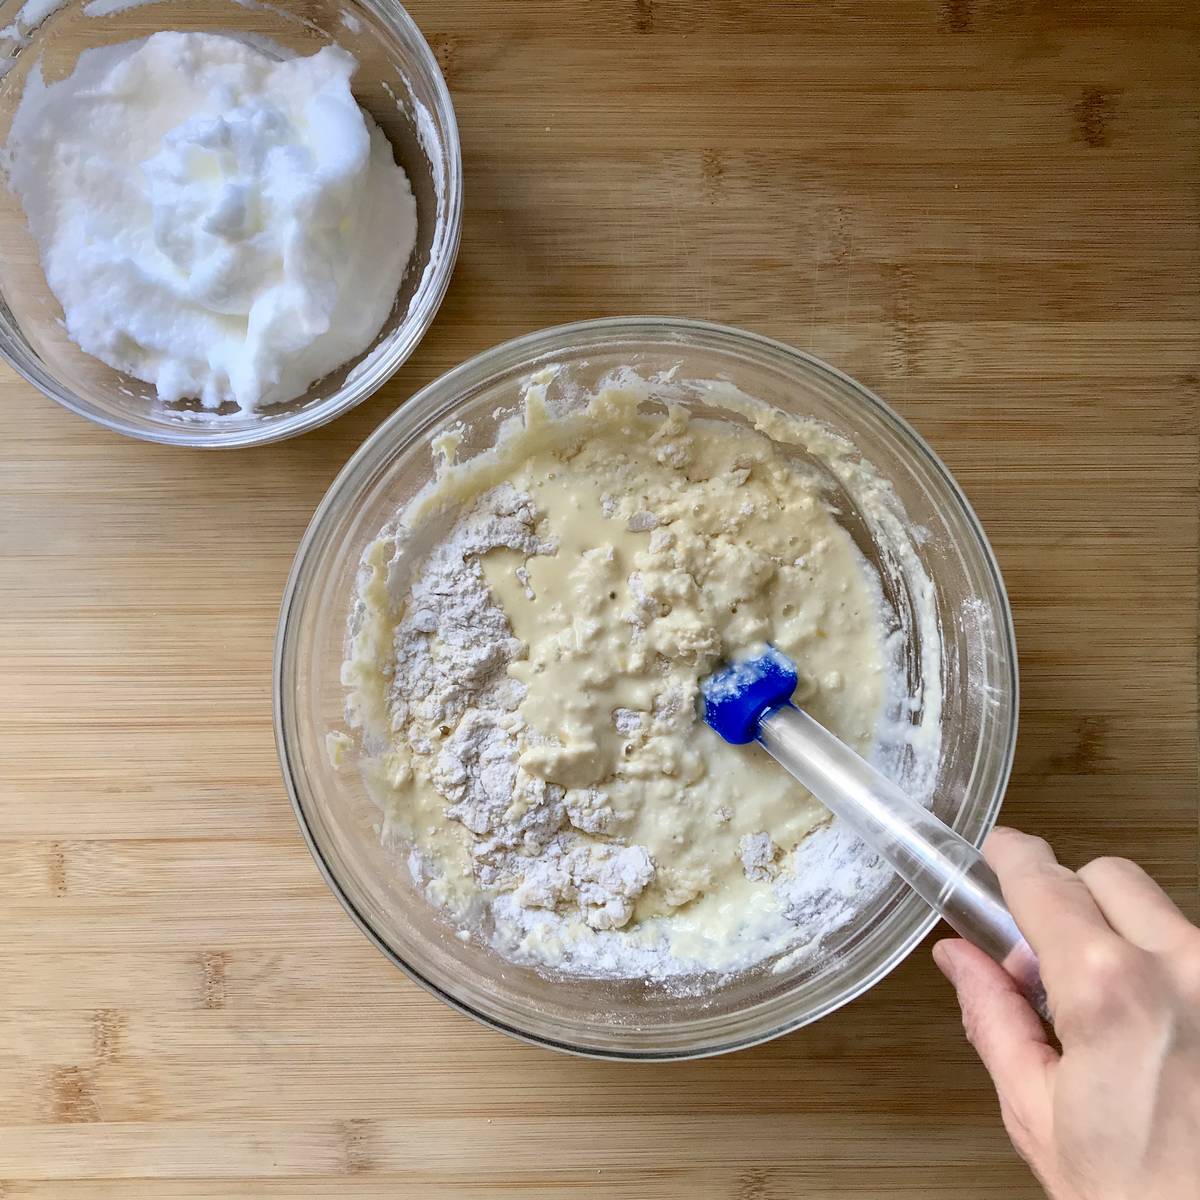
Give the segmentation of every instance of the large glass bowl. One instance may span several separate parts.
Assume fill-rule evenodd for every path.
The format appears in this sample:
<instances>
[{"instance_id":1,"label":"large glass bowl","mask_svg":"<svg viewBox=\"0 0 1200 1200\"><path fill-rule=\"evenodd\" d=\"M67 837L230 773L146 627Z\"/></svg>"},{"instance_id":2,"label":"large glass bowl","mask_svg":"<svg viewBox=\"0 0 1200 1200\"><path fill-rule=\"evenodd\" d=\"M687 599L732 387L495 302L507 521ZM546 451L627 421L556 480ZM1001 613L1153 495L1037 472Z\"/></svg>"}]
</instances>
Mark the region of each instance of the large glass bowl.
<instances>
[{"instance_id":1,"label":"large glass bowl","mask_svg":"<svg viewBox=\"0 0 1200 1200\"><path fill-rule=\"evenodd\" d=\"M6 141L31 66L40 61L47 83L70 74L80 53L90 47L143 38L161 30L217 32L239 37L278 53L313 54L325 44L338 43L359 60L352 93L381 127L409 178L417 203L418 239L394 307L375 341L358 357L313 384L304 395L256 414L205 415L197 402L161 405L152 386L111 368L80 350L65 336L61 308L47 284L19 199L0 182L0 354L28 381L67 408L120 433L162 443L203 447L239 447L284 439L326 423L367 398L405 361L430 325L448 287L459 245L462 203L461 158L453 107L434 55L410 17L395 0L307 0L301 5L244 3L233 0L163 0L124 7L101 0L64 0L60 5L0 0L0 143Z\"/></svg>"},{"instance_id":2,"label":"large glass bowl","mask_svg":"<svg viewBox=\"0 0 1200 1200\"><path fill-rule=\"evenodd\" d=\"M920 437L880 400L848 377L806 354L749 333L690 321L645 318L586 322L540 332L493 349L450 372L413 397L368 439L333 483L301 542L283 602L276 652L276 731L283 772L305 835L327 881L364 932L407 974L465 1013L521 1038L565 1050L613 1058L677 1058L717 1053L757 1043L812 1022L862 993L898 964L936 920L920 899L890 877L852 920L827 938L820 952L773 972L768 965L692 995L648 983L557 977L503 960L483 945L455 938L455 928L415 889L400 849L379 837L380 815L353 767L333 768L325 745L329 731L344 730L345 693L340 678L361 552L432 477L431 437L451 423L462 422L467 432L457 451L462 461L492 445L498 422L518 404L524 381L551 364L565 380L586 389L614 368L629 365L645 374L676 369L675 379L723 380L788 413L815 419L847 437L893 488L923 572L886 571L888 598L900 610L913 601L905 590L932 581L934 616L911 624L903 656L911 688L919 693L922 672L938 661L942 695L934 809L977 845L994 824L1009 773L1016 735L1017 697L1016 658L1010 614L999 571L981 528L954 480ZM895 559L885 542L895 537L868 515L852 531L869 560ZM936 654L915 643L931 638Z\"/></svg>"}]
</instances>

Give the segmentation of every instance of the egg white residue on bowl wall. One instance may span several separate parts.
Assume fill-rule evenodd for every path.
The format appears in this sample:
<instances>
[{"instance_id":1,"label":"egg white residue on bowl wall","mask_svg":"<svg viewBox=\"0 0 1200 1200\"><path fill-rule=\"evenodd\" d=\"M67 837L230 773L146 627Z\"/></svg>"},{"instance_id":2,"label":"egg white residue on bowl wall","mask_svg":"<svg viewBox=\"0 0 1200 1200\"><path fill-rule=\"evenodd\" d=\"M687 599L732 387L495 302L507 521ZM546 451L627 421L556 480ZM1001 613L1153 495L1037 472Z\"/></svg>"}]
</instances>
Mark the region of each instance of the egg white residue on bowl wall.
<instances>
[{"instance_id":1,"label":"egg white residue on bowl wall","mask_svg":"<svg viewBox=\"0 0 1200 1200\"><path fill-rule=\"evenodd\" d=\"M71 0L26 0L12 24L0 30L0 39L11 38L21 46L28 45L31 37L49 17L67 7ZM160 2L162 0L86 0L81 9L85 16L99 18ZM243 7L254 7L256 0L232 0Z\"/></svg>"},{"instance_id":2,"label":"egg white residue on bowl wall","mask_svg":"<svg viewBox=\"0 0 1200 1200\"><path fill-rule=\"evenodd\" d=\"M86 16L97 18L116 14L160 2L160 0L87 0L83 7L83 11ZM242 3L244 0L234 0L235 3Z\"/></svg>"},{"instance_id":3,"label":"egg white residue on bowl wall","mask_svg":"<svg viewBox=\"0 0 1200 1200\"><path fill-rule=\"evenodd\" d=\"M18 12L15 21L10 25L0 30L0 38L10 38L27 44L29 36L48 18L67 4L69 0L27 0Z\"/></svg>"},{"instance_id":4,"label":"egg white residue on bowl wall","mask_svg":"<svg viewBox=\"0 0 1200 1200\"><path fill-rule=\"evenodd\" d=\"M30 44L33 36L47 19L68 6L71 0L26 0L12 24L0 30L0 42L7 40L11 43L11 51L0 58L0 79L16 64L15 52L24 48ZM159 3L164 0L86 0L81 10L85 16L95 18L107 17L138 8ZM251 8L259 6L257 0L231 0L240 7Z\"/></svg>"},{"instance_id":5,"label":"egg white residue on bowl wall","mask_svg":"<svg viewBox=\"0 0 1200 1200\"><path fill-rule=\"evenodd\" d=\"M0 43L7 42L10 46L0 58L0 79L16 65L16 52L23 49L30 44L33 35L48 18L65 6L68 0L28 0L19 10L13 23L0 29Z\"/></svg>"},{"instance_id":6,"label":"egg white residue on bowl wall","mask_svg":"<svg viewBox=\"0 0 1200 1200\"><path fill-rule=\"evenodd\" d=\"M350 689L350 722L364 742L368 786L385 812L385 831L413 844L409 867L430 900L456 916L464 936L486 936L504 956L575 974L662 980L683 991L698 974L739 972L769 959L793 966L869 905L891 878L887 868L842 826L823 824L822 810L752 747L735 750L696 726L694 711L666 696L677 684L694 692L698 673L748 638L771 636L809 664L825 691L807 700L886 768L906 769L908 790L927 795L938 750L937 670L928 675L920 725L911 724L895 638L880 632L873 651L823 603L822 581L837 595L858 594L851 610L872 607L887 621L882 595L850 540L814 506L776 451L791 444L818 458L835 478L855 483L855 502L896 509L845 441L713 382L645 380L627 372L601 386L584 409L551 417L544 401L549 373L538 377L491 450L459 466L448 465L463 431L434 439L442 473L367 553L345 680ZM533 605L582 552L573 574L603 571L604 545L613 562L609 603L589 609L590 584L570 602L576 625L564 647L583 636L611 650L575 655L591 684L564 675L555 650L536 674L559 620L554 606L522 616L523 596ZM737 568L738 536L772 547L772 530L753 515L766 479L785 490L791 510L780 528L814 544L793 568L750 555ZM662 424L638 414L639 405L670 391L741 416L760 432L704 421L690 427L681 409ZM716 516L693 518L707 502L673 471L697 454L734 519L741 496L743 535ZM460 515L428 560L455 574L453 585L404 560L408 540L447 510ZM709 575L707 598L680 590L679 552L704 579L701 557L734 554L727 572ZM644 623L640 637L670 666L666 681L625 658L627 620ZM874 652L887 660L885 687L872 700L866 674L848 679L832 667L849 653L867 673ZM925 668L935 667L937 638L934 612L924 607L913 616L934 646ZM449 647L462 635L465 659L428 658L427 637ZM610 478L604 438L631 451L627 466ZM635 494L653 496L652 511L626 511ZM554 445L563 438L585 449L557 460ZM493 653L484 627L511 631ZM619 499L630 472L646 481ZM529 793L507 816L515 787ZM459 608L438 612L438 595ZM652 764L664 755L665 782Z\"/></svg>"}]
</instances>

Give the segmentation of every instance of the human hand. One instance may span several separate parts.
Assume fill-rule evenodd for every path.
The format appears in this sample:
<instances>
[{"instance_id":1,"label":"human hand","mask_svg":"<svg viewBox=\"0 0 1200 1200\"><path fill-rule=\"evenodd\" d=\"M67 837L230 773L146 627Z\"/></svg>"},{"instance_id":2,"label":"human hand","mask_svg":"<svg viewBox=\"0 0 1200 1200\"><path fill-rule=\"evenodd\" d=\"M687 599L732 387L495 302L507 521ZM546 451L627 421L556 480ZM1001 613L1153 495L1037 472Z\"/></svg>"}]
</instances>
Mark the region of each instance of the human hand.
<instances>
[{"instance_id":1,"label":"human hand","mask_svg":"<svg viewBox=\"0 0 1200 1200\"><path fill-rule=\"evenodd\" d=\"M1075 872L1060 865L1044 840L997 827L984 847L1012 914L1038 956L1061 1053L1009 976L981 950L957 938L935 944L933 958L958 992L966 1034L994 1081L1007 1134L1053 1200L1195 1200L1200 1193L1200 933L1140 866L1119 858L1099 858Z\"/></svg>"}]
</instances>

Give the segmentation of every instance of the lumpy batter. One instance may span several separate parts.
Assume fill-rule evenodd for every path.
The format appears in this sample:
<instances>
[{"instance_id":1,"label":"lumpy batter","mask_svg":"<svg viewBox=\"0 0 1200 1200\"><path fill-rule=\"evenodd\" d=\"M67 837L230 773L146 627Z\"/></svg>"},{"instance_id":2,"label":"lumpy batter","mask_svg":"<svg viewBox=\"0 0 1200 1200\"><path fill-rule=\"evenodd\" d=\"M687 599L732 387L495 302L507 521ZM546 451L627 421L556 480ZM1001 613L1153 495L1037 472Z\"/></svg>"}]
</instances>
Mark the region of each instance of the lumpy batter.
<instances>
[{"instance_id":1,"label":"lumpy batter","mask_svg":"<svg viewBox=\"0 0 1200 1200\"><path fill-rule=\"evenodd\" d=\"M878 581L828 505L815 472L760 433L728 423L692 420L682 407L647 415L639 388L608 387L569 417L551 418L535 385L526 398L523 424L486 466L446 467L433 488L366 552L358 622L343 678L351 691L351 722L368 733L367 775L393 830L413 843L413 868L428 896L461 919L485 907L503 952L605 974L727 969L779 949L784 907L777 884L792 868L793 853L828 813L758 749L730 747L703 724L696 707L699 680L733 656L770 641L799 664L802 680L798 697L815 717L862 753L872 754L887 697L886 624ZM431 513L456 513L449 530L416 570L401 578L402 551Z\"/></svg>"}]
</instances>

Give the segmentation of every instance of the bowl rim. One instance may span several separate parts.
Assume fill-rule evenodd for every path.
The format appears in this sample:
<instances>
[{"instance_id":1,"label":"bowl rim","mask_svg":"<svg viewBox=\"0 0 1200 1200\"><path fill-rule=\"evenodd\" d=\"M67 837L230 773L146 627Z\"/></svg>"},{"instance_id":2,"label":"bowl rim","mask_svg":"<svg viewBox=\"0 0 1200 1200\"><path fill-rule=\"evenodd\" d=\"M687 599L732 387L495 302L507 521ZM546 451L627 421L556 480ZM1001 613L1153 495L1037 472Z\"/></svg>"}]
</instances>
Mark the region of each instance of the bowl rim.
<instances>
[{"instance_id":1,"label":"bowl rim","mask_svg":"<svg viewBox=\"0 0 1200 1200\"><path fill-rule=\"evenodd\" d=\"M495 376L522 367L531 372L556 354L577 353L583 340L623 335L631 340L658 333L661 346L696 335L760 348L833 378L870 407L919 452L943 483L977 542L983 568L990 576L1000 602L996 637L1006 650L1011 701L992 793L972 841L978 848L994 826L1010 779L1016 749L1019 719L1019 673L1016 637L1009 598L993 548L971 504L950 471L917 430L869 388L817 356L776 339L725 324L663 315L589 319L544 328L509 340L476 354L427 384L380 423L357 448L328 487L299 542L282 598L275 642L272 683L275 742L283 779L302 834L321 876L359 930L405 975L455 1010L490 1028L532 1045L587 1058L624 1061L677 1061L710 1057L762 1044L810 1025L863 995L900 965L941 919L931 909L917 917L908 932L853 988L804 1013L756 1034L689 1049L615 1048L580 1045L534 1033L480 1011L451 994L394 951L359 910L326 861L307 820L287 744L287 725L292 706L291 689L285 687L296 649L291 630L310 558L326 523L364 466L371 463L379 446L407 440L418 431L431 432L462 399L467 379L476 388Z\"/></svg>"},{"instance_id":2,"label":"bowl rim","mask_svg":"<svg viewBox=\"0 0 1200 1200\"><path fill-rule=\"evenodd\" d=\"M203 450L248 448L293 438L331 422L369 398L383 386L411 356L432 325L448 291L461 243L464 194L461 142L453 101L437 58L419 26L399 0L359 0L411 43L415 65L432 86L437 117L444 133L447 211L439 232L437 222L427 270L428 288L419 310L397 328L395 341L382 354L379 347L366 349L340 389L324 403L244 429L227 431L201 423L143 427L121 415L103 414L45 370L18 328L13 346L0 337L0 358L37 390L66 409L110 431L150 443Z\"/></svg>"}]
</instances>

